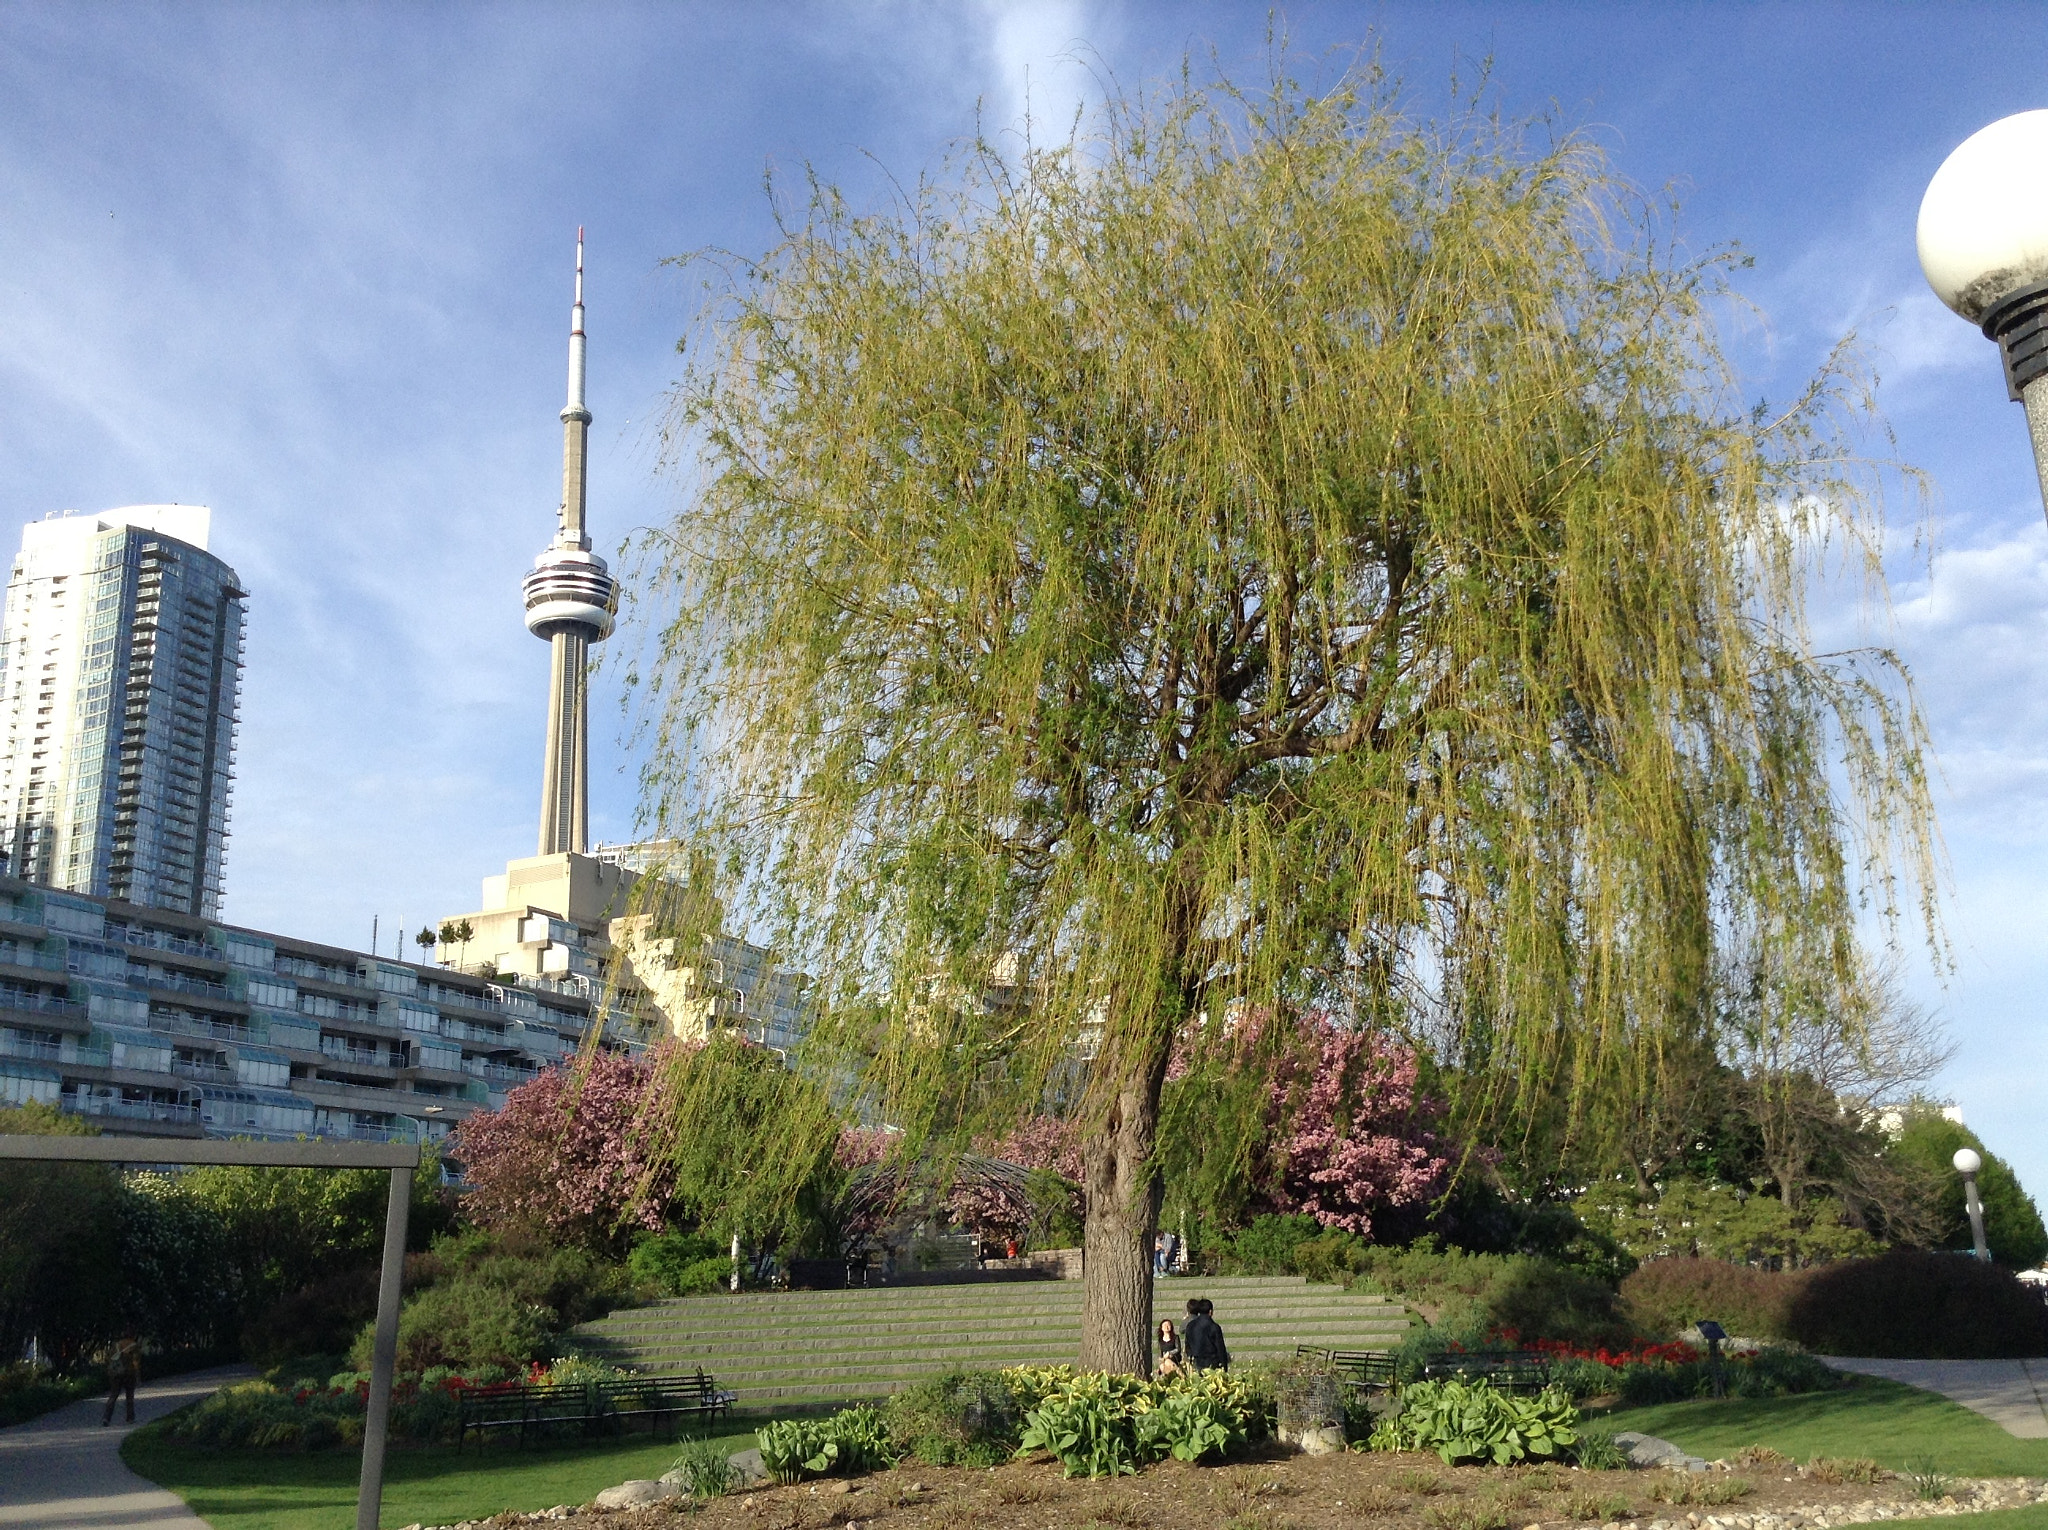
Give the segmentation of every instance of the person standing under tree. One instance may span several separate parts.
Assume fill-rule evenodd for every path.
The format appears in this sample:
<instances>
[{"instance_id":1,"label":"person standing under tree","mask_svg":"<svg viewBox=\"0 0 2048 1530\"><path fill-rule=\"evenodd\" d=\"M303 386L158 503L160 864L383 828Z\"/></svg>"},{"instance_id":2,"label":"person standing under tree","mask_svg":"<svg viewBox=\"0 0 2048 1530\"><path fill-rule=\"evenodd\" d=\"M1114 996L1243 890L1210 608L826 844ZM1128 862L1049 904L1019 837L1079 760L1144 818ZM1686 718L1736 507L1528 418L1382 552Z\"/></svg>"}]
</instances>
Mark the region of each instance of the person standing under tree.
<instances>
[{"instance_id":1,"label":"person standing under tree","mask_svg":"<svg viewBox=\"0 0 2048 1530\"><path fill-rule=\"evenodd\" d=\"M1187 1304L1188 1319L1182 1331L1182 1347L1188 1367L1196 1371L1218 1368L1228 1369L1231 1362L1222 1330L1213 1318L1213 1302L1207 1299L1190 1299Z\"/></svg>"},{"instance_id":2,"label":"person standing under tree","mask_svg":"<svg viewBox=\"0 0 2048 1530\"><path fill-rule=\"evenodd\" d=\"M117 1401L125 1390L126 1402L125 1422L135 1423L135 1392L139 1380L140 1360L139 1341L132 1332L125 1334L109 1351L107 1365L109 1387L101 1427L107 1427L111 1422Z\"/></svg>"}]
</instances>

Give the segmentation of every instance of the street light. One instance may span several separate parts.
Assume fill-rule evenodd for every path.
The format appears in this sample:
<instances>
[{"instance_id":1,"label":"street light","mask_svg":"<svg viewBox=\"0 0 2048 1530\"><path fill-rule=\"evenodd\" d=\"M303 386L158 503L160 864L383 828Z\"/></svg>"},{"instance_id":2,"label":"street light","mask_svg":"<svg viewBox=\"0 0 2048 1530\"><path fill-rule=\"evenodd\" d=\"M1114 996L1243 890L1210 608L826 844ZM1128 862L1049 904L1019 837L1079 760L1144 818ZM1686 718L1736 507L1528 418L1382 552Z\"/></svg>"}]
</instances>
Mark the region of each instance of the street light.
<instances>
[{"instance_id":1,"label":"street light","mask_svg":"<svg viewBox=\"0 0 2048 1530\"><path fill-rule=\"evenodd\" d=\"M1971 1148L1964 1147L1957 1150L1952 1158L1953 1167L1963 1176L1966 1208L1972 1231L1974 1255L1978 1260L1988 1262L1991 1258L1985 1236L1983 1210L1975 1177L1983 1165L1980 1155Z\"/></svg>"},{"instance_id":2,"label":"street light","mask_svg":"<svg viewBox=\"0 0 2048 1530\"><path fill-rule=\"evenodd\" d=\"M1945 305L1980 328L2000 345L2010 398L2024 403L2044 500L2048 509L2048 262L2048 110L2031 110L2000 119L1967 138L1940 166L1924 194L1915 235L1924 276Z\"/></svg>"}]
</instances>

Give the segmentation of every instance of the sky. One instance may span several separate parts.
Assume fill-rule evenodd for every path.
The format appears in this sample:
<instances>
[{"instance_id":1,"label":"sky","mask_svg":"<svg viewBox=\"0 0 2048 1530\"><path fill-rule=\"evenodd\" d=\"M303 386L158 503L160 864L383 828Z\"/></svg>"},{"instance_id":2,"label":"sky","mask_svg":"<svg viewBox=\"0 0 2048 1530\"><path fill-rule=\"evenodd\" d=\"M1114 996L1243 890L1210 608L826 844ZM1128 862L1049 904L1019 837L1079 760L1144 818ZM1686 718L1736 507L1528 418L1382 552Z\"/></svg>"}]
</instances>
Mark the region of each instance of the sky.
<instances>
[{"instance_id":1,"label":"sky","mask_svg":"<svg viewBox=\"0 0 2048 1530\"><path fill-rule=\"evenodd\" d=\"M1142 87L1194 60L1257 78L1276 24L1310 81L1373 48L1425 116L1485 67L1489 100L1593 135L1631 182L1679 198L1676 229L1692 251L1737 243L1753 258L1725 338L1748 391L1788 399L1848 334L1865 346L1896 455L1924 473L1928 493L1887 498L1888 640L1911 666L1931 731L1945 857L1946 966L1912 953L1912 992L1943 1017L1960 1049L1936 1087L2037 1192L2048 1192L2048 1148L2034 1091L2048 1085L2048 946L2048 531L2019 408L2006 400L1994 348L1934 301L1914 260L1913 223L1926 181L1955 144L1994 118L2048 103L2048 25L2037 5L1539 4L864 3L0 5L0 538L46 513L172 501L213 507L213 543L251 593L224 915L235 922L355 947L476 906L479 879L535 847L547 653L521 626L519 580L553 532L575 228L588 227L592 529L603 553L683 508L686 480L662 470L661 429L700 287L672 258L706 248L758 254L775 236L768 176L791 188L813 171L865 206L928 168L977 123L1065 122L1113 81ZM593 838L634 835L641 759L618 676L645 634L628 623L593 681ZM1848 634L1847 608L1822 604L1821 635Z\"/></svg>"}]
</instances>

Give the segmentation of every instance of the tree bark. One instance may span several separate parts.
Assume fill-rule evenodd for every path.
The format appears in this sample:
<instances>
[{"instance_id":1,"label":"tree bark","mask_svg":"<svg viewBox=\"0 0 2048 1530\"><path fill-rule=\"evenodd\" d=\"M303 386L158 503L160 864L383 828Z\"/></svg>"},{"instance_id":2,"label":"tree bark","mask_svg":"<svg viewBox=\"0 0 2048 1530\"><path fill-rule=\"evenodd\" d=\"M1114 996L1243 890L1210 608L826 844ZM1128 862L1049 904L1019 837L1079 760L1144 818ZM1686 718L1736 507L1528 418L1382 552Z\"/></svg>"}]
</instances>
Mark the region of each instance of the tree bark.
<instances>
[{"instance_id":1,"label":"tree bark","mask_svg":"<svg viewBox=\"0 0 2048 1530\"><path fill-rule=\"evenodd\" d=\"M1152 1160L1165 1067L1164 1057L1130 1072L1119 1085L1107 1116L1083 1147L1085 1207L1082 1339L1078 1367L1148 1377L1150 1373L1153 1272L1152 1253L1163 1189Z\"/></svg>"}]
</instances>

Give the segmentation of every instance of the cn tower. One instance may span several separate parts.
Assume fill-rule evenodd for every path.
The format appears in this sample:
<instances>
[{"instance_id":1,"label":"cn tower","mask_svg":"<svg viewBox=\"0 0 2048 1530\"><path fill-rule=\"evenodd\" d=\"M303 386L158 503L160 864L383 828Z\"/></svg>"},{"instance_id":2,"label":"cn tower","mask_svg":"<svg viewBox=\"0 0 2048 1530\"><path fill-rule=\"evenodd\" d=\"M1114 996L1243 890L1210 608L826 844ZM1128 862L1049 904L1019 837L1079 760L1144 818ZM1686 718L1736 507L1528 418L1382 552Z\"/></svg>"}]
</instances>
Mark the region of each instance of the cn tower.
<instances>
[{"instance_id":1,"label":"cn tower","mask_svg":"<svg viewBox=\"0 0 2048 1530\"><path fill-rule=\"evenodd\" d=\"M557 534L523 582L526 627L551 645L550 692L538 849L540 856L587 853L588 730L587 705L588 644L604 640L613 630L618 601L617 586L603 559L593 553L585 523L589 413L585 403L585 344L583 290L583 230L579 227L569 355L567 402L560 416L564 426L563 482Z\"/></svg>"}]
</instances>

